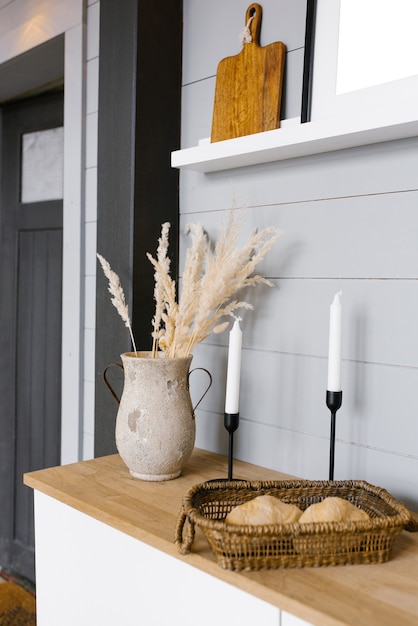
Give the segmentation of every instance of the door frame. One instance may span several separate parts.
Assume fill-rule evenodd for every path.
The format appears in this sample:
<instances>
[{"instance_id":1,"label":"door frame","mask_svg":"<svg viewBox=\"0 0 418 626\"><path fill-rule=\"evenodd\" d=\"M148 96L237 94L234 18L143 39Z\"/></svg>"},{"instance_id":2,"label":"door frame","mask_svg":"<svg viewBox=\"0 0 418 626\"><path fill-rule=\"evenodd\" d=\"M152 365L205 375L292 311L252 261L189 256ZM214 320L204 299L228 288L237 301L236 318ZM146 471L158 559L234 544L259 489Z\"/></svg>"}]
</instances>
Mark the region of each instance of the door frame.
<instances>
[{"instance_id":1,"label":"door frame","mask_svg":"<svg viewBox=\"0 0 418 626\"><path fill-rule=\"evenodd\" d=\"M170 155L180 144L183 0L159 0L158 4L141 0L126 0L122 3L112 0L100 0L100 38L98 151L97 248L120 277L130 311L138 350L151 349L151 322L154 312L154 271L146 256L146 252L155 253L162 223L170 221L170 247L172 274L177 279L177 262L179 207L179 172L171 167ZM114 432L117 407L104 384L103 371L108 364L119 360L120 353L131 350L129 335L124 324L111 304L106 281L100 267L97 272L96 309L95 447L95 457L116 452Z\"/></svg>"},{"instance_id":2,"label":"door frame","mask_svg":"<svg viewBox=\"0 0 418 626\"><path fill-rule=\"evenodd\" d=\"M170 167L170 151L178 148L180 140L180 124L182 0L162 0L156 10L142 0L100 0L101 54L111 69L109 76L128 74L134 79L131 86L125 81L125 92L118 95L118 107L103 117L106 100L102 95L104 84L100 87L99 139L98 246L106 256L110 249L102 245L102 225L108 230L107 243L115 233L127 253L122 263L116 262L116 268L123 277L132 278L134 301L133 325L140 345L149 338L148 330L142 330L142 320L149 321L153 302L148 290L154 279L144 252L154 250L162 221L172 221L170 249L173 254L173 274L176 278L178 235L178 172ZM87 41L87 0L49 0L45 17L48 21L48 29L34 29L30 5L20 7L19 22L13 31L0 38L0 70L10 62L58 36L64 36L64 168L63 235L62 404L61 459L63 464L79 461L83 456L84 394L84 373L85 207L86 92L85 76ZM118 320L107 321L113 315L102 283L98 291L97 307L105 317L98 316L99 327L96 331L96 373L95 386L101 388L101 396L96 396L96 453L101 454L112 448L113 417L103 384L101 367L126 347L123 324ZM137 98L141 90L145 97L154 71L164 73L166 80L158 82L159 105L164 97L166 104L162 119L160 106L155 108L152 124L148 127L140 109L153 113L153 100ZM117 124L128 133L128 143L104 143L103 127L106 123ZM119 156L124 152L126 158L116 165L120 177L115 178L111 169L112 158L102 160L107 150L109 157L114 148ZM114 183L121 186L110 197L116 204L111 208L105 193L111 191ZM154 177L154 190L148 185L141 189L142 183L150 176ZM155 146L153 162L147 163L147 149ZM152 58L157 65L146 67L142 61ZM141 127L142 121L141 140L135 142L135 134ZM107 172L111 174L109 181L99 181ZM117 34L117 39L111 35L113 26ZM113 89L114 84L107 82L108 88ZM100 417L103 411L105 415L103 424ZM161 47L167 52L162 58ZM124 120L124 112L131 116Z\"/></svg>"},{"instance_id":3,"label":"door frame","mask_svg":"<svg viewBox=\"0 0 418 626\"><path fill-rule=\"evenodd\" d=\"M36 54L40 46L59 37L64 37L63 73L65 86L64 99L64 188L63 211L63 258L62 387L61 460L63 464L79 461L82 454L82 440L84 385L83 363L84 349L84 270L85 266L84 251L84 192L85 113L86 4L86 0L69 0L64 3L57 0L50 0L44 14L48 24L46 29L33 28L34 19L33 8L29 5L19 7L19 22L11 32L0 38L0 71L9 71L12 63L15 70L21 59L23 64L31 54ZM33 76L28 76L28 86L21 83L15 95L22 95L24 88L34 89ZM39 80L46 80L40 71Z\"/></svg>"}]
</instances>

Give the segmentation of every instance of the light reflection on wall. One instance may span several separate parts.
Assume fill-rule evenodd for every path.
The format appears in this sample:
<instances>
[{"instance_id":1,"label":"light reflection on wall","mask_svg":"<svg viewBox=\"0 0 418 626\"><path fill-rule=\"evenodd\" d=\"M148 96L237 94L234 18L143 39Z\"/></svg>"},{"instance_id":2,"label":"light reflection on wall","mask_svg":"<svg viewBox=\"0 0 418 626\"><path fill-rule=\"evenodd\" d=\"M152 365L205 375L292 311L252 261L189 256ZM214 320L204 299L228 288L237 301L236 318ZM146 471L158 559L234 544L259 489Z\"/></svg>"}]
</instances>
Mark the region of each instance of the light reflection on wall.
<instances>
[{"instance_id":1,"label":"light reflection on wall","mask_svg":"<svg viewBox=\"0 0 418 626\"><path fill-rule=\"evenodd\" d=\"M46 15L38 14L27 22L21 33L21 37L26 47L33 45L37 45L39 41L43 41L54 35L53 30L51 27L50 21Z\"/></svg>"}]
</instances>

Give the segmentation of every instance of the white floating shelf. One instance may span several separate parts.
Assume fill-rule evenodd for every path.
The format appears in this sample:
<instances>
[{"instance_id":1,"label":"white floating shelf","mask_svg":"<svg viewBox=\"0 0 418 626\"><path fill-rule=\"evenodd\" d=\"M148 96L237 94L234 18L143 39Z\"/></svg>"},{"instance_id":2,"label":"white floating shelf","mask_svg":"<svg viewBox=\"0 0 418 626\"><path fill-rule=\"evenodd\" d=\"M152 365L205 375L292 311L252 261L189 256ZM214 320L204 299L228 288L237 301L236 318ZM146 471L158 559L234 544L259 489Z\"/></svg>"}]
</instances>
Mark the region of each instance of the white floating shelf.
<instances>
[{"instance_id":1,"label":"white floating shelf","mask_svg":"<svg viewBox=\"0 0 418 626\"><path fill-rule=\"evenodd\" d=\"M198 146L172 152L171 159L172 168L193 170L206 173L288 159L410 137L418 135L417 107L410 107L406 112L404 107L400 111L384 109L359 115L355 114L349 118L335 118L288 126L282 128L228 140L212 143L208 140L202 140Z\"/></svg>"}]
</instances>

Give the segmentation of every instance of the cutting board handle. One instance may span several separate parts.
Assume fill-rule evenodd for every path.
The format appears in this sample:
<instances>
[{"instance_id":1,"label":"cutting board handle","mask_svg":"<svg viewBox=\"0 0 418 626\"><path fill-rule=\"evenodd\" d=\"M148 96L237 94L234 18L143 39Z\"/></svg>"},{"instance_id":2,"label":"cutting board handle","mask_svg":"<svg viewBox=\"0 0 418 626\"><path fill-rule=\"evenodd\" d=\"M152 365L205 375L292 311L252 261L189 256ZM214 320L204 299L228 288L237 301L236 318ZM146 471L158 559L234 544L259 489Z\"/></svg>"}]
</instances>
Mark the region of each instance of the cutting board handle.
<instances>
[{"instance_id":1,"label":"cutting board handle","mask_svg":"<svg viewBox=\"0 0 418 626\"><path fill-rule=\"evenodd\" d=\"M259 46L260 42L260 35L262 16L262 9L261 5L257 3L253 3L247 8L245 20L245 26L249 28L252 39L252 44Z\"/></svg>"}]
</instances>

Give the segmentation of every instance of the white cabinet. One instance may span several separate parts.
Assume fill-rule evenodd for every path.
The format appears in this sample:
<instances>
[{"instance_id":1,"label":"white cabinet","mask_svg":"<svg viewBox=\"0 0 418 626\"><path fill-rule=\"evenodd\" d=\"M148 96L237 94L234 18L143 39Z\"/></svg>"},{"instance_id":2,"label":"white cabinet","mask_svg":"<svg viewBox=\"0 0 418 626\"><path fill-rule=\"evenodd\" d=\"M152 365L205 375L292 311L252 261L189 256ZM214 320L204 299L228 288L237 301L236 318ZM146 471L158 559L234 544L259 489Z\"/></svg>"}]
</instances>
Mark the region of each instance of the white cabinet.
<instances>
[{"instance_id":1,"label":"white cabinet","mask_svg":"<svg viewBox=\"0 0 418 626\"><path fill-rule=\"evenodd\" d=\"M165 624L172 626L206 626L239 624L245 626L301 626L308 623L299 620L295 622L290 614L284 614L276 607L242 590L140 541L45 494L35 490L37 603L37 626L44 626L100 626L161 626Z\"/></svg>"}]
</instances>

